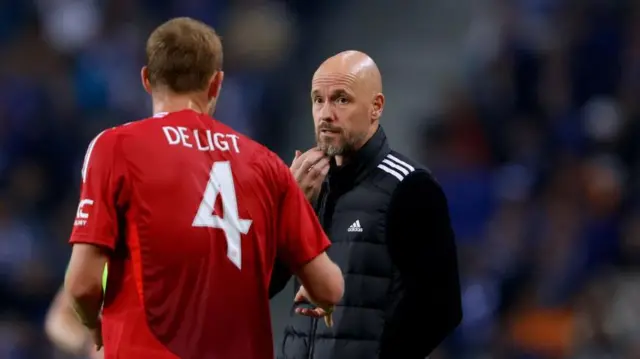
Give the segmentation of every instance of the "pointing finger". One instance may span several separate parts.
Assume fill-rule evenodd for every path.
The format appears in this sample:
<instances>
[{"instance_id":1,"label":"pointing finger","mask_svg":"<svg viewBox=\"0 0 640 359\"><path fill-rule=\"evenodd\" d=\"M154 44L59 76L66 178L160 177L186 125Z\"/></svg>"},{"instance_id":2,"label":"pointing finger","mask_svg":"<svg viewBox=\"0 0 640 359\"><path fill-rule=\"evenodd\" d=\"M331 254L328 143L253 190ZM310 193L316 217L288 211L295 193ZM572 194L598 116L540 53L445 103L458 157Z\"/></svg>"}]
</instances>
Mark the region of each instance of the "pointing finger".
<instances>
[{"instance_id":1,"label":"pointing finger","mask_svg":"<svg viewBox=\"0 0 640 359\"><path fill-rule=\"evenodd\" d=\"M323 173L326 174L324 170L328 171L329 165L329 160L327 157L323 157L315 164L311 167L308 169L310 179L314 179L319 177L323 175Z\"/></svg>"},{"instance_id":2,"label":"pointing finger","mask_svg":"<svg viewBox=\"0 0 640 359\"><path fill-rule=\"evenodd\" d=\"M319 150L314 148L304 152L304 153L299 150L296 150L294 154L294 158L290 167L291 172L295 174L295 173L300 167L304 162L303 162L306 158L315 153L317 154L319 153L323 153Z\"/></svg>"},{"instance_id":3,"label":"pointing finger","mask_svg":"<svg viewBox=\"0 0 640 359\"><path fill-rule=\"evenodd\" d=\"M325 155L321 152L312 152L305 156L300 167L296 169L295 175L296 179L300 179L309 171L312 166L316 165ZM302 157L297 160L300 161Z\"/></svg>"},{"instance_id":4,"label":"pointing finger","mask_svg":"<svg viewBox=\"0 0 640 359\"><path fill-rule=\"evenodd\" d=\"M296 150L294 156L294 160L293 158L290 168L293 174L299 168L302 163L302 162L298 160L302 155L302 152L298 150Z\"/></svg>"}]
</instances>

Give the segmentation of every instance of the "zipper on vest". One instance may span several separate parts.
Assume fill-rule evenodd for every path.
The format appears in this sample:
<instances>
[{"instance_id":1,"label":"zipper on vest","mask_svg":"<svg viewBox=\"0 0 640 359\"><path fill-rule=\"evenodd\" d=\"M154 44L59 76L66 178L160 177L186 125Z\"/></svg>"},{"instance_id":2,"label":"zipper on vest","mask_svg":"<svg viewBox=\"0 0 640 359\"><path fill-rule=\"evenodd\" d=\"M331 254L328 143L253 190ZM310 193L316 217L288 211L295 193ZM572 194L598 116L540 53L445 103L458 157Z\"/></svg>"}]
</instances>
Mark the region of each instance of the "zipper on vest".
<instances>
[{"instance_id":1,"label":"zipper on vest","mask_svg":"<svg viewBox=\"0 0 640 359\"><path fill-rule=\"evenodd\" d=\"M324 214L327 199L329 191L329 185L328 181L324 181L326 182L323 182L322 187L320 193L319 199L316 204L316 213L320 221L322 221L322 217Z\"/></svg>"},{"instance_id":2,"label":"zipper on vest","mask_svg":"<svg viewBox=\"0 0 640 359\"><path fill-rule=\"evenodd\" d=\"M329 182L327 180L324 193L321 199L318 214L318 218L323 228L329 237L331 236L331 229L333 217L333 213L335 208L336 202L339 196L339 193L331 192L331 187Z\"/></svg>"},{"instance_id":3,"label":"zipper on vest","mask_svg":"<svg viewBox=\"0 0 640 359\"><path fill-rule=\"evenodd\" d=\"M316 318L310 318L312 319L311 326L311 333L309 339L309 343L307 357L308 359L312 359L313 357L315 342L315 335L316 335L318 319Z\"/></svg>"}]
</instances>

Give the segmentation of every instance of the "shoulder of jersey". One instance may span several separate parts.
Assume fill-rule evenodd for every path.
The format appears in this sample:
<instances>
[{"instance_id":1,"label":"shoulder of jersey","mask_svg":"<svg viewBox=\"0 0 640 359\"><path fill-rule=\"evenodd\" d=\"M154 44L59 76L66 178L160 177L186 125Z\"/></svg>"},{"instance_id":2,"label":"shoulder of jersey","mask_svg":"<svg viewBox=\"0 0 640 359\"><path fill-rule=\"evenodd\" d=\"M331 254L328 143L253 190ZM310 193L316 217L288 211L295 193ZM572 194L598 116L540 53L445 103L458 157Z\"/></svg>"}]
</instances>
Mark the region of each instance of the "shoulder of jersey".
<instances>
[{"instance_id":1,"label":"shoulder of jersey","mask_svg":"<svg viewBox=\"0 0 640 359\"><path fill-rule=\"evenodd\" d=\"M146 119L137 120L129 122L119 125L107 128L98 133L91 142L90 146L94 145L99 140L100 142L104 142L106 138L111 138L113 142L117 138L122 138L122 135L130 135L132 130L134 131L146 123L153 118L144 118Z\"/></svg>"},{"instance_id":2,"label":"shoulder of jersey","mask_svg":"<svg viewBox=\"0 0 640 359\"><path fill-rule=\"evenodd\" d=\"M377 170L387 178L392 179L396 182L401 182L409 175L417 171L431 173L428 169L422 165L406 156L394 151L392 151L384 157L377 165Z\"/></svg>"},{"instance_id":3,"label":"shoulder of jersey","mask_svg":"<svg viewBox=\"0 0 640 359\"><path fill-rule=\"evenodd\" d=\"M112 127L111 129L121 132L129 131L137 129L137 128L155 124L159 118L161 119L170 114L166 113L163 113L144 118L140 118L123 124Z\"/></svg>"},{"instance_id":4,"label":"shoulder of jersey","mask_svg":"<svg viewBox=\"0 0 640 359\"><path fill-rule=\"evenodd\" d=\"M145 120L137 120L139 121L134 121L119 125L107 128L98 133L94 138L92 142L96 142L98 138L103 138L112 136L116 136L122 133L128 129L132 129L139 123L143 122Z\"/></svg>"},{"instance_id":5,"label":"shoulder of jersey","mask_svg":"<svg viewBox=\"0 0 640 359\"><path fill-rule=\"evenodd\" d=\"M148 117L150 118L145 118L132 121L119 125L112 127L111 130L113 130L117 132L124 132L128 130L132 130L149 123L155 119L158 119L154 117Z\"/></svg>"},{"instance_id":6,"label":"shoulder of jersey","mask_svg":"<svg viewBox=\"0 0 640 359\"><path fill-rule=\"evenodd\" d=\"M104 142L106 138L108 138L115 139L121 131L122 127L122 125L117 125L119 126L110 127L103 130L96 135L90 143L94 144L100 140L100 142Z\"/></svg>"}]
</instances>

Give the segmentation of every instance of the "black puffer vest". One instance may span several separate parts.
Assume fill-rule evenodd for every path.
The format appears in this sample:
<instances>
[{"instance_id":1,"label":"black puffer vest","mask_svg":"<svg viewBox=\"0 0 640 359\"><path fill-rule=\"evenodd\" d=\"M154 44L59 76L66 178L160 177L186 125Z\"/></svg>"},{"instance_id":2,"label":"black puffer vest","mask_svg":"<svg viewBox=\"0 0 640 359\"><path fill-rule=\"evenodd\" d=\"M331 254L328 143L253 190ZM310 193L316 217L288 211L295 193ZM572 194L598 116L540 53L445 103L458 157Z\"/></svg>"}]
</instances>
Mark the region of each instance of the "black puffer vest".
<instances>
[{"instance_id":1,"label":"black puffer vest","mask_svg":"<svg viewBox=\"0 0 640 359\"><path fill-rule=\"evenodd\" d=\"M316 205L316 210L321 223L332 243L327 253L343 272L345 280L345 293L341 303L335 308L333 329L326 327L323 321L292 314L285 331L285 336L278 354L278 359L376 359L387 312L395 306L398 276L388 253L385 239L387 210L394 190L403 177L414 169L411 165L399 159L389 147L383 129L379 128L377 132L354 157L349 164L339 169L333 165L325 182ZM299 289L299 283L295 283L295 291Z\"/></svg>"}]
</instances>

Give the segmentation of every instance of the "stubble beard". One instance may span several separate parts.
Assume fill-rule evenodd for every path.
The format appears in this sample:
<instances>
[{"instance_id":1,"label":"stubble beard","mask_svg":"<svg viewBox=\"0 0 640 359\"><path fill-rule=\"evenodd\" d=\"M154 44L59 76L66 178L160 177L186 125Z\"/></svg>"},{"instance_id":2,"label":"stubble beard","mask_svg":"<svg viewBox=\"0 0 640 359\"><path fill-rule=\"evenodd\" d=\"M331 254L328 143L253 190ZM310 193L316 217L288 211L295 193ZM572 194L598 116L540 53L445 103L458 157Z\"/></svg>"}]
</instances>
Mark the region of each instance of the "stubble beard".
<instances>
[{"instance_id":1,"label":"stubble beard","mask_svg":"<svg viewBox=\"0 0 640 359\"><path fill-rule=\"evenodd\" d=\"M329 144L320 142L319 144L319 148L323 151L326 156L330 157L334 157L343 154L345 149L344 147L337 145Z\"/></svg>"},{"instance_id":2,"label":"stubble beard","mask_svg":"<svg viewBox=\"0 0 640 359\"><path fill-rule=\"evenodd\" d=\"M318 147L326 156L333 157L341 155L345 152L345 148L347 145L347 141L342 133L338 139L332 140L322 140L319 134L316 139Z\"/></svg>"},{"instance_id":3,"label":"stubble beard","mask_svg":"<svg viewBox=\"0 0 640 359\"><path fill-rule=\"evenodd\" d=\"M321 140L319 133L316 137L318 147L325 155L329 157L342 156L348 155L356 151L356 145L362 136L349 136L343 133L341 133L336 139L332 140Z\"/></svg>"}]
</instances>

